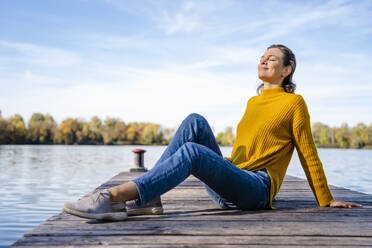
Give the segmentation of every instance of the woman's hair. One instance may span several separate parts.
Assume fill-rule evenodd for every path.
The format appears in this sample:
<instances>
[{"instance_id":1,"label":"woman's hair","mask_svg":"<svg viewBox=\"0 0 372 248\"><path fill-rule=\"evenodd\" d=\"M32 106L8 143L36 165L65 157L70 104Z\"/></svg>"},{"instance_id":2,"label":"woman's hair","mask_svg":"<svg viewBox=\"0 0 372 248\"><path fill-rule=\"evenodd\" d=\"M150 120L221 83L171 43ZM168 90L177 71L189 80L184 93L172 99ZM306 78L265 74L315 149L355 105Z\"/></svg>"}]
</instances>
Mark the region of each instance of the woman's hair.
<instances>
[{"instance_id":1,"label":"woman's hair","mask_svg":"<svg viewBox=\"0 0 372 248\"><path fill-rule=\"evenodd\" d=\"M283 66L288 66L290 65L292 69L291 73L285 78L284 79L282 83L282 86L286 92L290 93L294 93L294 92L296 88L296 84L294 83L292 78L296 68L296 59L294 53L287 47L283 45L279 44L273 44L266 49L275 48L276 48L280 49L283 54ZM256 91L258 96L259 94L260 96L260 90L264 85L263 83L258 86L258 87Z\"/></svg>"}]
</instances>

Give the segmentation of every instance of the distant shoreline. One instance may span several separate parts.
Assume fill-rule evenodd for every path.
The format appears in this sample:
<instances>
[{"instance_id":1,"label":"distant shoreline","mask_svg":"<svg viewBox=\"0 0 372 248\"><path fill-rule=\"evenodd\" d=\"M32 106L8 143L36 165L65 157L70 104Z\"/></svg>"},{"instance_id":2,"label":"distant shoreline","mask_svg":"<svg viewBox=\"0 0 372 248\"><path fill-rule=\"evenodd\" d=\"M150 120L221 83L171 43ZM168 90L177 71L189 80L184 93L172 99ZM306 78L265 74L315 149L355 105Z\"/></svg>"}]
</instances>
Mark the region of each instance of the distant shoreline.
<instances>
[{"instance_id":1,"label":"distant shoreline","mask_svg":"<svg viewBox=\"0 0 372 248\"><path fill-rule=\"evenodd\" d=\"M104 121L95 115L88 121L78 118L67 118L58 124L50 114L34 113L26 124L22 116L17 114L8 118L3 118L0 110L0 144L39 144L86 145L168 145L172 140L177 128L164 128L161 124L146 122L126 122L118 118L107 117ZM372 149L372 123L368 126L363 123L359 123L353 127L349 127L347 123L343 123L340 127L331 127L320 122L316 122L311 125L311 130L314 142L317 148L362 149ZM221 146L231 146L235 143L236 133L232 126L227 126L224 131L215 134L216 141ZM292 132L290 127L288 127L288 132Z\"/></svg>"},{"instance_id":2,"label":"distant shoreline","mask_svg":"<svg viewBox=\"0 0 372 248\"><path fill-rule=\"evenodd\" d=\"M168 144L28 144L24 143L26 144L0 144L0 146L108 146L106 147L115 146L168 146ZM372 147L354 148L345 148L330 146L316 146L316 148L329 149L351 150L372 150ZM232 147L232 145L221 145L219 144L220 147Z\"/></svg>"}]
</instances>

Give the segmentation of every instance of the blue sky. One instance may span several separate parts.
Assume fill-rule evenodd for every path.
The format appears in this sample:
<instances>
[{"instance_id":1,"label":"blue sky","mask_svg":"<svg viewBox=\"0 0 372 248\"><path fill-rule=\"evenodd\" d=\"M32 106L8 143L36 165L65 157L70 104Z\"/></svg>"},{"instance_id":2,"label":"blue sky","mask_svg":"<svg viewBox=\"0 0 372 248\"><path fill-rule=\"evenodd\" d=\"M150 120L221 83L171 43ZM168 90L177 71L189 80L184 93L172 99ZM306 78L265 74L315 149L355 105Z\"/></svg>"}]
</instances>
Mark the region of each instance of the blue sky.
<instances>
[{"instance_id":1,"label":"blue sky","mask_svg":"<svg viewBox=\"0 0 372 248\"><path fill-rule=\"evenodd\" d=\"M58 122L68 117L77 117L88 120L94 115L101 117L118 117L126 122L133 121L155 122L167 127L176 127L189 113L196 112L205 116L216 133L229 126L235 129L244 112L248 99L255 95L255 91L260 82L257 76L257 62L267 47L272 44L285 44L293 50L297 57L297 68L294 78L297 84L296 94L302 95L307 103L312 123L319 121L336 127L345 122L352 126L359 122L372 125L372 1L249 1L207 0L199 1L77 0L51 1L5 0L0 2L0 107L5 118L19 112L27 121L34 112L51 113Z\"/></svg>"}]
</instances>

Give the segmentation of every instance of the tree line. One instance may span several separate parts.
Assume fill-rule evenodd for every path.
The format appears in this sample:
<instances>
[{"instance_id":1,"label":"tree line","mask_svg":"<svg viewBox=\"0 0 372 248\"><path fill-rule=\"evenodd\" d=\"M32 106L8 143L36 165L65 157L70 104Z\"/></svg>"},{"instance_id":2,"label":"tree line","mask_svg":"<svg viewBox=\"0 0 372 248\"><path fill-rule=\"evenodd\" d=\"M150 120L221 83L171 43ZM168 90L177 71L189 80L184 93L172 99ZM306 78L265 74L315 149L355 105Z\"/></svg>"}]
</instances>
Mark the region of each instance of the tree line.
<instances>
[{"instance_id":1,"label":"tree line","mask_svg":"<svg viewBox=\"0 0 372 248\"><path fill-rule=\"evenodd\" d=\"M320 122L317 122L312 125L312 132L314 139L315 144L319 147L332 148L345 148L368 149L372 149L372 123L368 126L361 122L350 128L347 123L342 123L340 127L331 127Z\"/></svg>"},{"instance_id":2,"label":"tree line","mask_svg":"<svg viewBox=\"0 0 372 248\"><path fill-rule=\"evenodd\" d=\"M162 128L159 124L131 122L127 123L118 118L107 117L103 122L99 117L95 116L88 121L75 118L68 118L64 120L58 125L54 119L50 114L34 113L28 121L27 127L21 115L17 114L6 119L0 116L0 144L59 144L100 145L131 145L136 144L153 145L165 145L169 143L173 135L175 130Z\"/></svg>"},{"instance_id":3,"label":"tree line","mask_svg":"<svg viewBox=\"0 0 372 248\"><path fill-rule=\"evenodd\" d=\"M3 118L0 111L0 144L69 144L90 145L168 145L177 129L173 128L163 128L161 125L153 123L133 122L126 123L120 119L108 117L103 121L97 116L92 117L88 122L77 118L68 118L64 120L58 125L54 119L50 114L34 113L26 125L21 115L16 114L8 118ZM317 147L372 149L372 124L368 126L362 123L358 123L355 127L350 127L345 122L339 127L331 127L320 122L316 122L311 127L314 140ZM217 134L216 139L219 145L226 146L232 146L235 141L235 135L232 127L228 126L224 131Z\"/></svg>"}]
</instances>

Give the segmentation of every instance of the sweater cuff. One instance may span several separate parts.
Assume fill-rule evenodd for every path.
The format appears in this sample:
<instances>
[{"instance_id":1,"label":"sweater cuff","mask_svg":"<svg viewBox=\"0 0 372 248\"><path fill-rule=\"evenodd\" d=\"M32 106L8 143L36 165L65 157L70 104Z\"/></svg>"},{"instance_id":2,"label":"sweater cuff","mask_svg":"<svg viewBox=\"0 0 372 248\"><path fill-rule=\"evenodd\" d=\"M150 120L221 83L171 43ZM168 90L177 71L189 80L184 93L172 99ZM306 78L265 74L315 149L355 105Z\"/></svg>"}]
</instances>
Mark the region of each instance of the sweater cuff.
<instances>
[{"instance_id":1,"label":"sweater cuff","mask_svg":"<svg viewBox=\"0 0 372 248\"><path fill-rule=\"evenodd\" d=\"M327 201L323 201L320 203L319 201L319 207L329 207L330 204L336 200L331 196L331 198Z\"/></svg>"}]
</instances>

